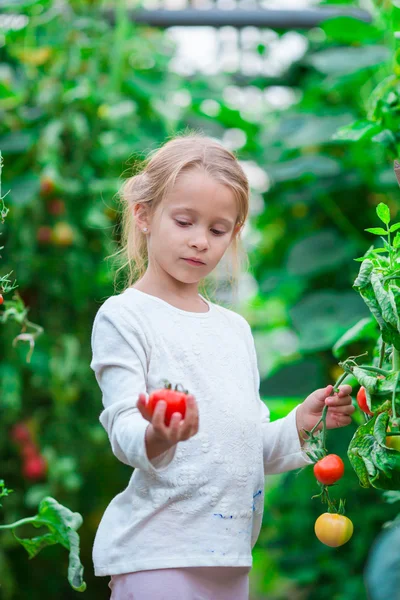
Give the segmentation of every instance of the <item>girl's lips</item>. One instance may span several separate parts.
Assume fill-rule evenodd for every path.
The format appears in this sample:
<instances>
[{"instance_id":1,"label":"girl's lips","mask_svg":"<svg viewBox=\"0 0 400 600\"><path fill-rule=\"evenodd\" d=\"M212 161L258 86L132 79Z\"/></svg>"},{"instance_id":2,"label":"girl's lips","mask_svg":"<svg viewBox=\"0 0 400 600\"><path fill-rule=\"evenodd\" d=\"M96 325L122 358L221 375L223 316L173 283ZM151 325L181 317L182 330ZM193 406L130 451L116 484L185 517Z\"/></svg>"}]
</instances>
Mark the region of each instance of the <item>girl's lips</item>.
<instances>
[{"instance_id":1,"label":"girl's lips","mask_svg":"<svg viewBox=\"0 0 400 600\"><path fill-rule=\"evenodd\" d=\"M196 266L204 266L204 263L199 262L184 258L185 261L190 264Z\"/></svg>"}]
</instances>

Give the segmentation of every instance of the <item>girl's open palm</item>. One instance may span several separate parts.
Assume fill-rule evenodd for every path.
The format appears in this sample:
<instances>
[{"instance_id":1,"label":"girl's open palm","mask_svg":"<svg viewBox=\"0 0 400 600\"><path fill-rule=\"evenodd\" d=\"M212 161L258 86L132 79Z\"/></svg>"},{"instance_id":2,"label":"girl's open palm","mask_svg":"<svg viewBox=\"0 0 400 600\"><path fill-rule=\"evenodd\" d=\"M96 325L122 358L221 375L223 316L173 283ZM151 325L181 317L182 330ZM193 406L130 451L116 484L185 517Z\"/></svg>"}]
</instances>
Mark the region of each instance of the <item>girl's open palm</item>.
<instances>
[{"instance_id":1,"label":"girl's open palm","mask_svg":"<svg viewBox=\"0 0 400 600\"><path fill-rule=\"evenodd\" d=\"M169 426L165 425L165 414L167 405L165 401L159 400L156 405L152 417L147 407L146 394L142 393L138 397L137 407L144 418L149 421L153 430L154 436L158 439L168 443L172 446L180 441L184 441L195 435L198 431L199 427L199 416L197 403L193 395L187 395L186 400L186 408L185 417L182 419L182 414L177 412L172 415Z\"/></svg>"}]
</instances>

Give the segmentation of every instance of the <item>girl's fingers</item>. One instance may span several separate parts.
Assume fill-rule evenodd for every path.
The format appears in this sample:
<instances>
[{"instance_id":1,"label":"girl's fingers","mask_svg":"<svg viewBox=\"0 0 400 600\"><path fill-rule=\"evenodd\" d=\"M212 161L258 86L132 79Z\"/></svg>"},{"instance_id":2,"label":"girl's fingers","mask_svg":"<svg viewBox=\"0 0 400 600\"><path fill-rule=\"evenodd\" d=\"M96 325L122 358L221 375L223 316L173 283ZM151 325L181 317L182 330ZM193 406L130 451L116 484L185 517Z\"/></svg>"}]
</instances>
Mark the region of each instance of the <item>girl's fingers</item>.
<instances>
[{"instance_id":1,"label":"girl's fingers","mask_svg":"<svg viewBox=\"0 0 400 600\"><path fill-rule=\"evenodd\" d=\"M339 386L339 390L340 390L338 395L342 396L346 396L351 394L352 390L352 386L348 385L350 384L346 384L342 386Z\"/></svg>"},{"instance_id":2,"label":"girl's fingers","mask_svg":"<svg viewBox=\"0 0 400 600\"><path fill-rule=\"evenodd\" d=\"M339 407L329 411L329 412L332 416L336 415L337 416L346 416L346 417L351 415L355 412L356 408L353 406L347 406L345 407Z\"/></svg>"},{"instance_id":3,"label":"girl's fingers","mask_svg":"<svg viewBox=\"0 0 400 600\"><path fill-rule=\"evenodd\" d=\"M151 416L147 408L146 407L147 402L145 394L139 394L139 397L137 403L137 407L145 419L151 421Z\"/></svg>"},{"instance_id":4,"label":"girl's fingers","mask_svg":"<svg viewBox=\"0 0 400 600\"><path fill-rule=\"evenodd\" d=\"M352 400L351 396L347 395L345 396L338 396L330 397L326 398L325 403L328 406L336 407L349 405L352 404Z\"/></svg>"}]
</instances>

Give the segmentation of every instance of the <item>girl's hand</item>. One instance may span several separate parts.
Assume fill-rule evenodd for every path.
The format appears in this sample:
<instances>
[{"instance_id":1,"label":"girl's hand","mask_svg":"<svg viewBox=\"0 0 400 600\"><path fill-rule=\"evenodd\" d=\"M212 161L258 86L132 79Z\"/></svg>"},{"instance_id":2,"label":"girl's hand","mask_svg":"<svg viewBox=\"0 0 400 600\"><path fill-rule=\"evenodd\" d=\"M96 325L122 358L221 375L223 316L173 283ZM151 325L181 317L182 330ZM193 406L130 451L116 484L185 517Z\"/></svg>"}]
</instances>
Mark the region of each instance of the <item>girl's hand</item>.
<instances>
[{"instance_id":1,"label":"girl's hand","mask_svg":"<svg viewBox=\"0 0 400 600\"><path fill-rule=\"evenodd\" d=\"M199 427L199 416L197 403L193 395L187 395L186 400L186 410L184 419L181 413L176 412L172 415L169 426L165 425L166 402L161 400L157 402L152 417L146 406L147 402L145 393L141 393L137 403L137 407L144 418L151 423L148 429L150 429L149 435L161 442L166 443L172 446L180 441L184 441L195 435L198 431Z\"/></svg>"},{"instance_id":2,"label":"girl's hand","mask_svg":"<svg viewBox=\"0 0 400 600\"><path fill-rule=\"evenodd\" d=\"M330 396L334 386L329 385L325 388L317 389L309 395L299 407L296 414L298 431L305 428L309 431L314 427L321 417L324 406L327 405L329 408L326 415L326 425L327 429L339 428L351 424L351 419L350 415L355 411L350 394L352 390L351 386L347 384L339 387L340 392ZM317 430L322 429L322 421L316 429Z\"/></svg>"}]
</instances>

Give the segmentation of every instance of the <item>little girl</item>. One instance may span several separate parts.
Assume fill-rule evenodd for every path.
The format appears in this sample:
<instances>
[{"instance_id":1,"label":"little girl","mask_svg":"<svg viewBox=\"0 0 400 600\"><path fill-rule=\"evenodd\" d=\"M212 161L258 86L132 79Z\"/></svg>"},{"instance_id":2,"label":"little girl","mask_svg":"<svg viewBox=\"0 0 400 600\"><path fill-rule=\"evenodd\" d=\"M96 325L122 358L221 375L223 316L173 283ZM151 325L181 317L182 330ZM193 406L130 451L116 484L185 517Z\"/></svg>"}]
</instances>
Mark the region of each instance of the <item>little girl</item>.
<instances>
[{"instance_id":1,"label":"little girl","mask_svg":"<svg viewBox=\"0 0 400 600\"><path fill-rule=\"evenodd\" d=\"M139 277L134 280L131 275L125 291L106 300L95 315L92 334L92 368L102 392L103 409L99 418L108 435L113 453L119 460L135 469L126 488L110 502L101 520L94 542L93 557L96 576L110 576L111 600L248 600L252 552L261 528L264 504L264 476L299 468L311 462L304 451L302 429L310 430L319 420L326 401L328 405L327 428L348 426L353 409L350 385L341 385L339 393L330 397L333 386L315 390L284 418L270 422L269 411L259 395L259 376L255 346L250 326L243 316L208 299L198 292L199 283L216 268L228 249L234 249L248 214L249 183L236 157L218 142L200 134L177 135L148 157L141 173L126 180L120 196L125 204L122 238L129 268L135 262ZM165 380L189 392L185 417L175 412L168 427L164 422L166 403L159 401L152 417L145 403L153 391L164 387Z\"/></svg>"}]
</instances>

